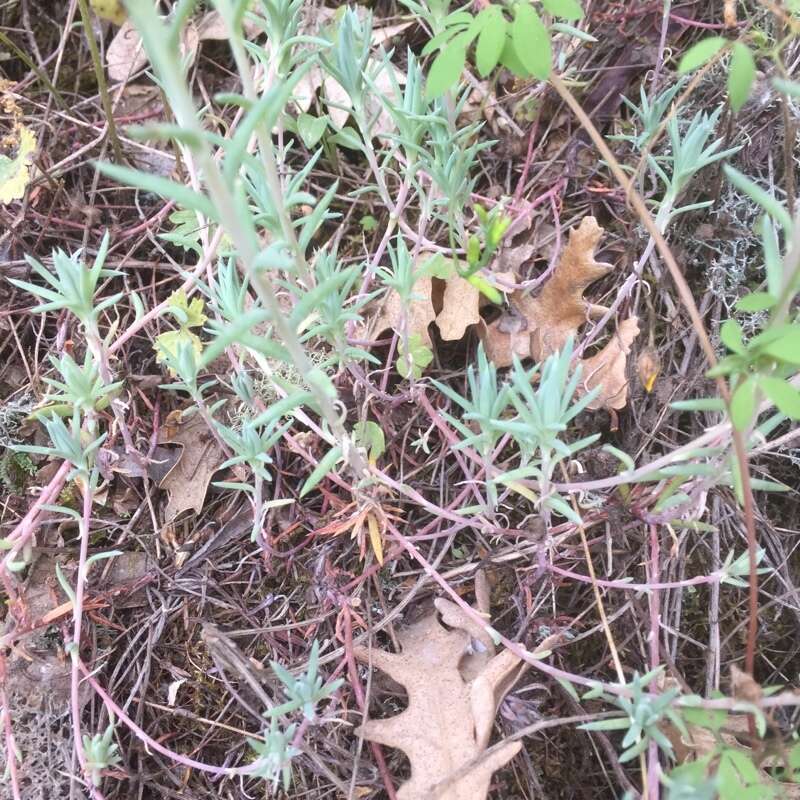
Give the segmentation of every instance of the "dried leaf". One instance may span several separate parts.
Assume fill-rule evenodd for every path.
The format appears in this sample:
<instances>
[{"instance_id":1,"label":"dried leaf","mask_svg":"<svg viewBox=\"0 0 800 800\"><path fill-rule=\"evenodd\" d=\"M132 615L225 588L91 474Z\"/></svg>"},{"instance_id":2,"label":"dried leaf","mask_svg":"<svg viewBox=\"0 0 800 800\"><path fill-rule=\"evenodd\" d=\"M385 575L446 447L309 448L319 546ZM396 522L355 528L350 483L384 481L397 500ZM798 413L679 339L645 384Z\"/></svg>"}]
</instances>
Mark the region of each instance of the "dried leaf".
<instances>
[{"instance_id":1,"label":"dried leaf","mask_svg":"<svg viewBox=\"0 0 800 800\"><path fill-rule=\"evenodd\" d=\"M516 273L521 272L523 267L533 256L537 249L536 245L531 243L526 243L518 245L504 248L500 251L496 261L496 265L499 269L511 271Z\"/></svg>"},{"instance_id":2,"label":"dried leaf","mask_svg":"<svg viewBox=\"0 0 800 800\"><path fill-rule=\"evenodd\" d=\"M351 113L352 101L343 87L331 75L325 75L321 82L328 105L327 111L333 125L338 129L344 128ZM394 121L374 94L370 93L367 99L366 116L372 123L372 131L375 136L380 137L392 133L395 129ZM405 84L405 76L399 69L389 62L378 74L374 80L376 90L380 94L397 102L395 82L401 86ZM308 85L303 94L310 99L317 87L308 95ZM374 65L369 65L366 72L371 75L375 69ZM389 68L394 72L394 83ZM314 80L311 72L308 79Z\"/></svg>"},{"instance_id":3,"label":"dried leaf","mask_svg":"<svg viewBox=\"0 0 800 800\"><path fill-rule=\"evenodd\" d=\"M521 359L529 358L531 354L530 349L531 338L528 328L528 320L515 308L511 305L502 315L490 323L479 326L479 332L487 357L498 366L508 366L512 364L514 354Z\"/></svg>"},{"instance_id":4,"label":"dried leaf","mask_svg":"<svg viewBox=\"0 0 800 800\"><path fill-rule=\"evenodd\" d=\"M513 354L523 359L529 357L539 362L563 348L569 338L576 336L580 328L588 319L600 317L607 311L604 307L588 303L582 296L587 287L612 269L611 264L595 261L594 252L603 232L594 217L586 217L572 230L557 266L537 297L533 298L518 291L511 294L508 309L497 319L479 329L487 356L499 367L511 366ZM603 350L582 362L583 383L586 390L601 386L601 392L588 408L622 409L627 401L627 359L632 343L639 331L637 318L632 317L623 323Z\"/></svg>"},{"instance_id":5,"label":"dried leaf","mask_svg":"<svg viewBox=\"0 0 800 800\"><path fill-rule=\"evenodd\" d=\"M475 285L457 275L451 264L440 259L435 267L431 253L423 253L418 260L417 269L421 269L427 263L431 269L424 269L414 286L413 298L406 311L409 337L417 336L422 346L428 347L432 344L429 328L430 322L436 322L443 340L450 341L461 339L470 325L483 324L479 312L482 301L482 294ZM361 330L360 335L370 331L373 337L388 329L400 332L404 317L404 304L396 291L391 290L372 305L372 312L367 311L367 319L372 318Z\"/></svg>"},{"instance_id":6,"label":"dried leaf","mask_svg":"<svg viewBox=\"0 0 800 800\"><path fill-rule=\"evenodd\" d=\"M150 61L144 50L140 36L130 21L126 20L120 27L109 46L106 55L106 64L109 78L114 81L124 81L147 65ZM212 10L197 21L189 21L181 32L181 55L193 62L201 41L209 40L226 40L228 36L227 29L218 12ZM254 38L262 31L246 17L243 23L245 34L248 38Z\"/></svg>"},{"instance_id":7,"label":"dried leaf","mask_svg":"<svg viewBox=\"0 0 800 800\"><path fill-rule=\"evenodd\" d=\"M437 319L433 309L432 298L432 277L423 275L414 286L414 297L406 310L408 331L409 336L418 335L425 345L431 345L431 340L428 325ZM397 291L391 290L380 300L380 310L371 329L376 333L389 329L399 332L404 318L404 305Z\"/></svg>"},{"instance_id":8,"label":"dried leaf","mask_svg":"<svg viewBox=\"0 0 800 800\"><path fill-rule=\"evenodd\" d=\"M143 68L148 62L141 38L130 20L126 20L118 30L108 47L106 55L106 65L109 78L114 81L123 81Z\"/></svg>"},{"instance_id":9,"label":"dried leaf","mask_svg":"<svg viewBox=\"0 0 800 800\"><path fill-rule=\"evenodd\" d=\"M458 276L454 276L447 281L444 289L442 310L436 317L436 322L443 340L448 341L459 340L464 336L469 325L478 324L481 320L479 310L481 293L472 283Z\"/></svg>"},{"instance_id":10,"label":"dried leaf","mask_svg":"<svg viewBox=\"0 0 800 800\"><path fill-rule=\"evenodd\" d=\"M479 800L486 797L493 772L509 761L520 749L519 742L512 742L465 772L464 767L480 757L487 747L497 709L503 697L525 666L508 650L497 655L490 637L455 604L441 599L435 603L448 627L442 625L432 613L399 634L402 652L396 655L380 650L355 649L356 658L365 663L371 663L403 686L409 695L408 708L399 715L386 719L368 721L359 729L366 739L403 750L411 762L411 778L397 791L398 800L419 800L436 786L441 787L440 800Z\"/></svg>"},{"instance_id":11,"label":"dried leaf","mask_svg":"<svg viewBox=\"0 0 800 800\"><path fill-rule=\"evenodd\" d=\"M22 198L30 180L30 164L37 145L36 136L26 127L20 124L15 126L14 132L3 140L3 146L14 152L13 158L0 153L0 203L5 204Z\"/></svg>"},{"instance_id":12,"label":"dried leaf","mask_svg":"<svg viewBox=\"0 0 800 800\"><path fill-rule=\"evenodd\" d=\"M341 108L328 107L328 113L334 126L339 129L343 128L350 114L351 100L341 85L317 66L310 69L296 85L293 95L293 101L300 112L308 112L318 90L323 87L326 100L345 107ZM343 5L337 11L324 7L316 9L307 15L301 26L301 34L311 36L325 36L336 37L336 25L344 11ZM373 128L377 136L393 130L395 126L393 121L380 104L370 97L370 105L367 109L368 117L378 116ZM384 45L415 22L406 22L395 25L373 27L371 41L374 46ZM381 92L393 94L393 87L387 70L383 68L376 80L376 85ZM397 82L402 86L405 81L405 74L391 64ZM351 6L361 19L367 11L360 5ZM367 68L368 73L372 75L378 62L372 61Z\"/></svg>"},{"instance_id":13,"label":"dried leaf","mask_svg":"<svg viewBox=\"0 0 800 800\"><path fill-rule=\"evenodd\" d=\"M165 522L169 523L183 511L190 510L198 513L202 510L207 489L211 478L225 458L220 445L208 429L205 422L198 413L173 423L169 419L159 433L159 444L182 444L182 452L177 462L160 483L160 488L168 491L168 500L164 513Z\"/></svg>"},{"instance_id":14,"label":"dried leaf","mask_svg":"<svg viewBox=\"0 0 800 800\"><path fill-rule=\"evenodd\" d=\"M652 347L648 346L643 349L638 356L636 365L637 373L643 387L648 393L652 392L657 378L661 369L661 362L657 351Z\"/></svg>"},{"instance_id":15,"label":"dried leaf","mask_svg":"<svg viewBox=\"0 0 800 800\"><path fill-rule=\"evenodd\" d=\"M542 361L552 354L561 350L571 336L575 335L588 316L600 316L606 310L589 305L583 298L583 292L587 287L612 269L610 264L598 262L594 259L594 250L604 232L593 217L585 217L577 228L571 231L568 243L552 276L545 284L538 297L517 296L519 307L531 323L531 354L536 361Z\"/></svg>"},{"instance_id":16,"label":"dried leaf","mask_svg":"<svg viewBox=\"0 0 800 800\"><path fill-rule=\"evenodd\" d=\"M638 318L634 316L622 321L612 338L600 352L590 358L582 360L582 388L587 392L599 386L600 390L595 399L588 405L589 409L596 410L601 408L618 410L624 408L627 402L628 379L627 374L627 358L633 341L639 333Z\"/></svg>"}]
</instances>

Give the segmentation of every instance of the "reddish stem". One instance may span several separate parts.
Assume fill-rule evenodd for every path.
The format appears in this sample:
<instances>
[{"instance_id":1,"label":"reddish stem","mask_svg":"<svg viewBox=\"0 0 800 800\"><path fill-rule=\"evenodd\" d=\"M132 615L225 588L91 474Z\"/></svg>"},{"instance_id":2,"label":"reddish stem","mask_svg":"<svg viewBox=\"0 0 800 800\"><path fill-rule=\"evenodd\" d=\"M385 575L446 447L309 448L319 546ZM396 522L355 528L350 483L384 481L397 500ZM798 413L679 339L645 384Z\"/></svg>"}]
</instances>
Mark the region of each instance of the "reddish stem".
<instances>
[{"instance_id":1,"label":"reddish stem","mask_svg":"<svg viewBox=\"0 0 800 800\"><path fill-rule=\"evenodd\" d=\"M342 613L344 624L344 644L350 681L359 708L366 717L366 704L364 691L359 677L353 649L352 624L349 606L344 605ZM396 795L390 774L380 745L375 742L369 742L377 766L383 780L387 795L390 800L396 800Z\"/></svg>"}]
</instances>

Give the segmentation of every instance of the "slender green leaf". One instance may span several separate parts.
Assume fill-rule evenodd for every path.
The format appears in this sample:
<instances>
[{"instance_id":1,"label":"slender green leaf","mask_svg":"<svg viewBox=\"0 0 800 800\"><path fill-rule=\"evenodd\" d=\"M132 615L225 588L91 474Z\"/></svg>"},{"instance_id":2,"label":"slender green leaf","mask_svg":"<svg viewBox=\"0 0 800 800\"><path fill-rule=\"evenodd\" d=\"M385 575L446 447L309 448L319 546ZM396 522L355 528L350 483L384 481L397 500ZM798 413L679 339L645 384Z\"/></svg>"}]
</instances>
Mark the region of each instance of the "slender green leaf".
<instances>
[{"instance_id":1,"label":"slender green leaf","mask_svg":"<svg viewBox=\"0 0 800 800\"><path fill-rule=\"evenodd\" d=\"M551 45L548 31L533 7L526 3L519 3L515 10L515 16L511 29L511 34L514 48L520 61L528 71L536 77L545 80L549 77L552 63Z\"/></svg>"},{"instance_id":2,"label":"slender green leaf","mask_svg":"<svg viewBox=\"0 0 800 800\"><path fill-rule=\"evenodd\" d=\"M725 406L724 401L720 398L698 398L696 399L677 401L670 404L672 408L679 411L725 411Z\"/></svg>"},{"instance_id":3,"label":"slender green leaf","mask_svg":"<svg viewBox=\"0 0 800 800\"><path fill-rule=\"evenodd\" d=\"M325 478L342 456L342 452L341 447L337 445L330 450L319 462L303 485L299 494L301 498L318 485L320 481Z\"/></svg>"},{"instance_id":4,"label":"slender green leaf","mask_svg":"<svg viewBox=\"0 0 800 800\"><path fill-rule=\"evenodd\" d=\"M754 57L748 46L738 41L733 44L727 84L730 104L733 111L738 112L743 106L749 97L756 74L756 66Z\"/></svg>"},{"instance_id":5,"label":"slender green leaf","mask_svg":"<svg viewBox=\"0 0 800 800\"><path fill-rule=\"evenodd\" d=\"M542 0L542 4L547 11L554 16L571 21L576 21L582 19L585 14L577 0Z\"/></svg>"},{"instance_id":6,"label":"slender green leaf","mask_svg":"<svg viewBox=\"0 0 800 800\"><path fill-rule=\"evenodd\" d=\"M794 97L800 97L800 83L779 78L773 78L773 86L779 91Z\"/></svg>"},{"instance_id":7,"label":"slender green leaf","mask_svg":"<svg viewBox=\"0 0 800 800\"><path fill-rule=\"evenodd\" d=\"M554 22L550 27L552 31L574 37L582 41L593 43L597 42L598 38L584 31L566 23Z\"/></svg>"},{"instance_id":8,"label":"slender green leaf","mask_svg":"<svg viewBox=\"0 0 800 800\"><path fill-rule=\"evenodd\" d=\"M364 145L361 139L352 127L347 126L336 133L334 136L330 137L330 141L335 144L338 144L348 149L359 151L364 151Z\"/></svg>"},{"instance_id":9,"label":"slender green leaf","mask_svg":"<svg viewBox=\"0 0 800 800\"><path fill-rule=\"evenodd\" d=\"M761 375L758 379L758 384L767 396L782 413L795 420L800 419L800 392L786 381L776 377Z\"/></svg>"},{"instance_id":10,"label":"slender green leaf","mask_svg":"<svg viewBox=\"0 0 800 800\"><path fill-rule=\"evenodd\" d=\"M202 214L207 218L215 221L219 221L218 215L213 204L208 198L194 191L185 185L154 174L147 173L121 165L99 162L95 162L95 166L101 173L122 184L151 192L167 199L173 200L182 207L193 210Z\"/></svg>"},{"instance_id":11,"label":"slender green leaf","mask_svg":"<svg viewBox=\"0 0 800 800\"><path fill-rule=\"evenodd\" d=\"M432 64L427 77L426 88L426 96L429 100L434 99L442 95L457 83L462 73L466 60L466 49L463 45L451 43L440 51Z\"/></svg>"},{"instance_id":12,"label":"slender green leaf","mask_svg":"<svg viewBox=\"0 0 800 800\"><path fill-rule=\"evenodd\" d=\"M508 24L499 6L492 5L482 11L480 15L485 15L486 19L478 39L475 54L476 65L482 77L486 77L497 65L505 45Z\"/></svg>"},{"instance_id":13,"label":"slender green leaf","mask_svg":"<svg viewBox=\"0 0 800 800\"><path fill-rule=\"evenodd\" d=\"M688 49L679 62L678 70L679 74L684 74L692 71L702 66L712 59L725 45L727 41L724 37L719 36L715 36L701 40Z\"/></svg>"},{"instance_id":14,"label":"slender green leaf","mask_svg":"<svg viewBox=\"0 0 800 800\"><path fill-rule=\"evenodd\" d=\"M752 376L747 378L737 386L731 398L730 412L732 423L737 430L745 430L750 423L755 411L757 382Z\"/></svg>"},{"instance_id":15,"label":"slender green leaf","mask_svg":"<svg viewBox=\"0 0 800 800\"><path fill-rule=\"evenodd\" d=\"M631 724L629 719L626 717L624 718L618 718L602 720L582 724L577 727L580 729L590 731L606 731L627 730Z\"/></svg>"}]
</instances>

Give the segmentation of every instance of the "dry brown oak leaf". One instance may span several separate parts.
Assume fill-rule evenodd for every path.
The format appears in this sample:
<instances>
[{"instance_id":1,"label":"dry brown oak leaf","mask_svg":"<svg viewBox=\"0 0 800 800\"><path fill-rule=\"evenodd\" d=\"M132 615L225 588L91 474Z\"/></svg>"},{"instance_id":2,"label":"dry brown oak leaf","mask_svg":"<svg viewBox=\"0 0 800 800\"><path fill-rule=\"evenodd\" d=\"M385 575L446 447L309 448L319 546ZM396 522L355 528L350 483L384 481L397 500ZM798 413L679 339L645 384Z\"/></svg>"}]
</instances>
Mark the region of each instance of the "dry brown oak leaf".
<instances>
[{"instance_id":1,"label":"dry brown oak leaf","mask_svg":"<svg viewBox=\"0 0 800 800\"><path fill-rule=\"evenodd\" d=\"M429 324L436 322L443 341L454 341L462 339L469 326L480 323L480 292L472 283L457 275L444 279L426 276L420 278L415 282L412 301L406 307L396 290L391 290L380 300L374 320L369 326L375 336L388 329L400 333L405 315L409 335L419 335L424 345L431 346Z\"/></svg>"},{"instance_id":2,"label":"dry brown oak leaf","mask_svg":"<svg viewBox=\"0 0 800 800\"><path fill-rule=\"evenodd\" d=\"M618 329L604 348L595 355L581 361L581 387L584 392L599 387L599 392L588 406L589 409L595 410L603 408L620 410L626 406L629 380L627 366L627 360L633 341L639 333L638 319L634 316L620 322Z\"/></svg>"},{"instance_id":3,"label":"dry brown oak leaf","mask_svg":"<svg viewBox=\"0 0 800 800\"><path fill-rule=\"evenodd\" d=\"M540 362L562 349L570 337L575 338L580 328L587 320L600 318L608 311L605 307L589 303L583 295L587 287L610 271L612 265L595 260L595 250L604 232L593 216L588 216L572 231L555 270L536 298L517 290L509 296L510 310L479 330L487 355L498 367L511 366L514 355ZM601 390L589 408L622 409L627 401L627 359L632 343L639 331L637 317L631 317L621 323L618 330L606 346L594 356L582 362L583 392L599 386Z\"/></svg>"},{"instance_id":4,"label":"dry brown oak leaf","mask_svg":"<svg viewBox=\"0 0 800 800\"><path fill-rule=\"evenodd\" d=\"M177 462L161 481L159 487L168 492L168 501L164 511L164 523L169 523L185 510L192 510L198 514L202 510L208 486L213 475L225 459L225 455L220 445L211 433L202 417L197 413L183 420L178 412L174 418L172 414L159 432L158 444L178 444L182 445L181 454Z\"/></svg>"},{"instance_id":5,"label":"dry brown oak leaf","mask_svg":"<svg viewBox=\"0 0 800 800\"><path fill-rule=\"evenodd\" d=\"M448 628L441 624L436 613L432 613L398 634L402 652L398 654L358 647L354 649L356 658L381 670L407 690L408 708L392 718L366 721L358 731L368 740L402 750L411 761L411 777L398 789L397 800L423 800L437 787L437 800L481 800L487 795L492 775L519 751L521 742L508 742L482 760L481 756L487 748L498 706L526 665L507 649L497 654L491 639L458 605L439 598L434 604Z\"/></svg>"}]
</instances>

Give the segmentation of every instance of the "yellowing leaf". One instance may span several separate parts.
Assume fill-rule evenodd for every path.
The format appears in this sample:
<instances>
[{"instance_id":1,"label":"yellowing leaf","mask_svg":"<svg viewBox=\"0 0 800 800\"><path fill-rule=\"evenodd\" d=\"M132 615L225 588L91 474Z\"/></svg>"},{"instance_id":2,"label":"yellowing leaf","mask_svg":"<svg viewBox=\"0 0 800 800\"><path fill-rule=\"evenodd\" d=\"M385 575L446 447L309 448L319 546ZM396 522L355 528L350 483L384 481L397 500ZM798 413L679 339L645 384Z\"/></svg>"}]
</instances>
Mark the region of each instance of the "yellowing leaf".
<instances>
[{"instance_id":1,"label":"yellowing leaf","mask_svg":"<svg viewBox=\"0 0 800 800\"><path fill-rule=\"evenodd\" d=\"M125 21L127 16L121 0L90 0L90 5L94 11L98 16L111 22L116 25L122 25Z\"/></svg>"},{"instance_id":2,"label":"yellowing leaf","mask_svg":"<svg viewBox=\"0 0 800 800\"><path fill-rule=\"evenodd\" d=\"M182 327L190 328L195 327L200 327L206 322L207 318L204 312L204 302L202 298L196 297L188 302L184 289L179 289L172 294L168 299L169 308L175 315Z\"/></svg>"},{"instance_id":3,"label":"yellowing leaf","mask_svg":"<svg viewBox=\"0 0 800 800\"><path fill-rule=\"evenodd\" d=\"M21 199L30 180L29 166L37 146L35 135L26 127L18 125L13 135L16 139L16 154L13 158L0 154L0 203L6 204Z\"/></svg>"},{"instance_id":4,"label":"yellowing leaf","mask_svg":"<svg viewBox=\"0 0 800 800\"><path fill-rule=\"evenodd\" d=\"M378 563L383 567L384 560L383 545L379 522L371 512L367 517L367 521L368 525L370 542Z\"/></svg>"},{"instance_id":5,"label":"yellowing leaf","mask_svg":"<svg viewBox=\"0 0 800 800\"><path fill-rule=\"evenodd\" d=\"M191 344L197 357L203 352L203 344L198 336L186 328L182 328L175 331L168 331L156 337L155 342L156 359L157 363L161 363L166 360L166 356L177 357L181 343L185 342Z\"/></svg>"},{"instance_id":6,"label":"yellowing leaf","mask_svg":"<svg viewBox=\"0 0 800 800\"><path fill-rule=\"evenodd\" d=\"M637 372L643 386L648 393L652 392L661 368L660 358L654 348L650 347L646 347L640 354L637 359Z\"/></svg>"}]
</instances>

